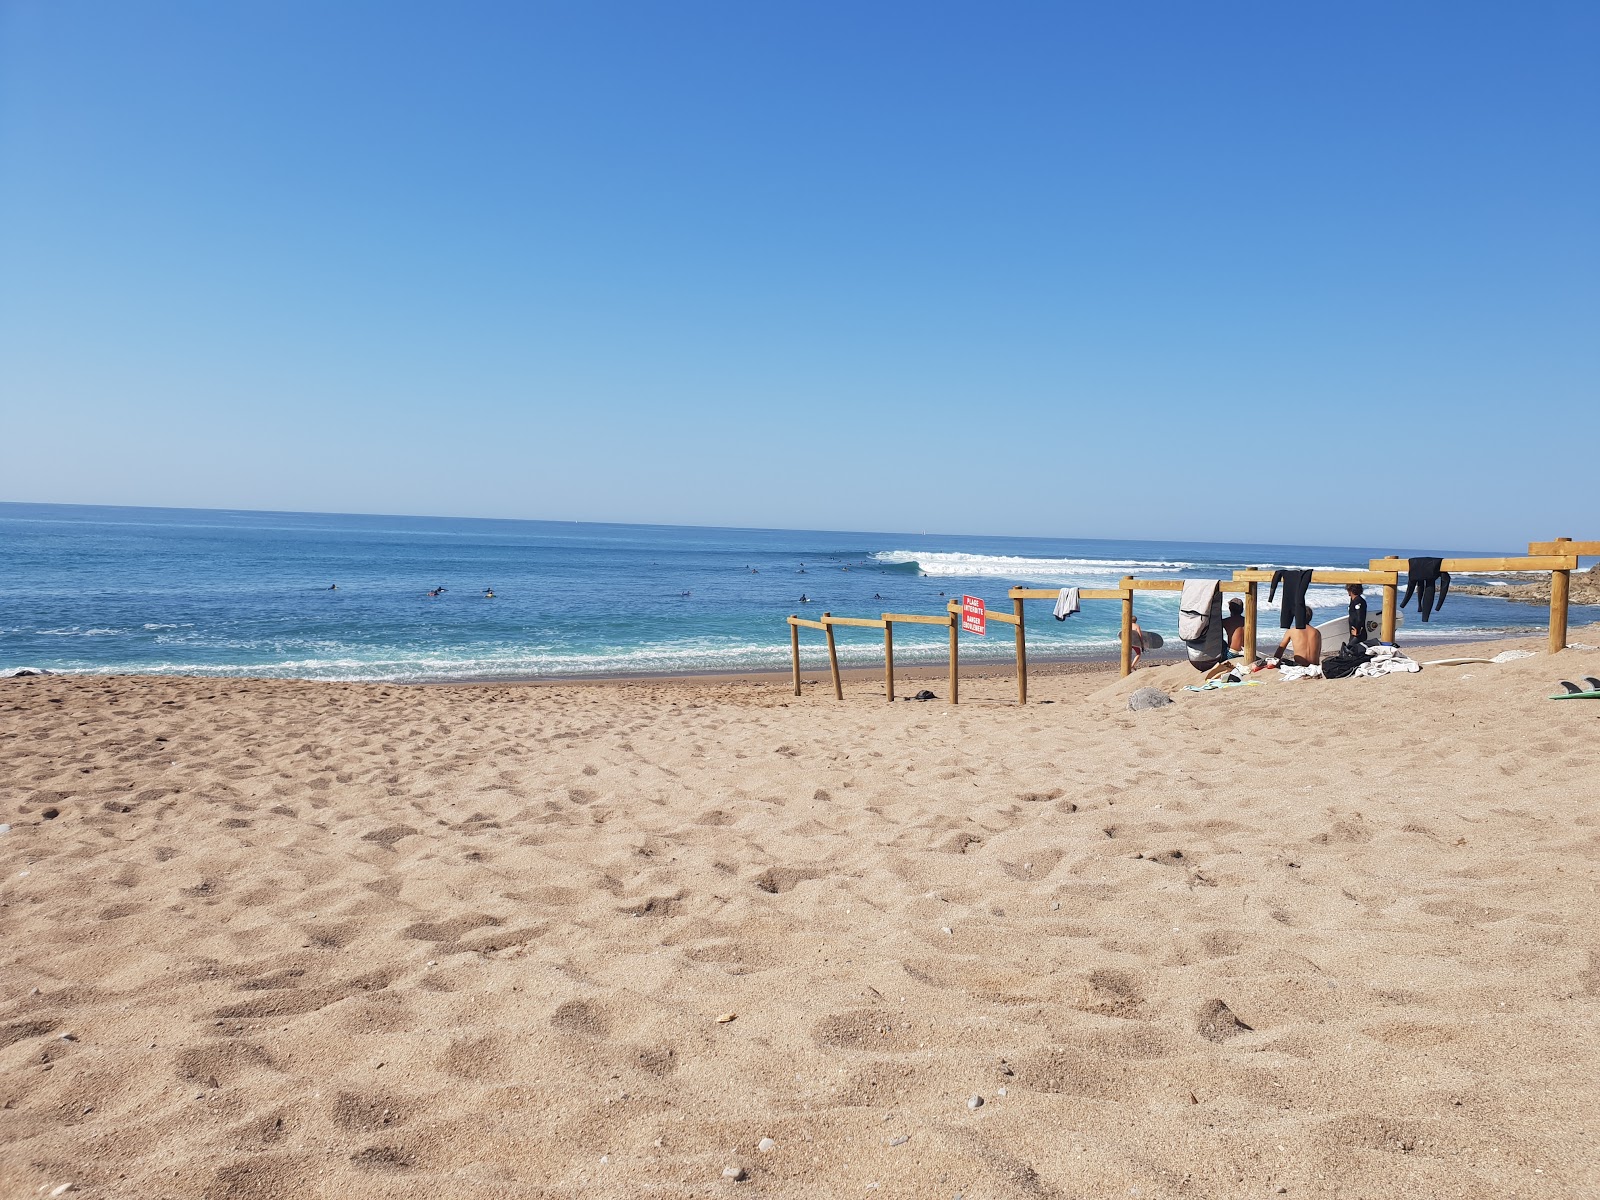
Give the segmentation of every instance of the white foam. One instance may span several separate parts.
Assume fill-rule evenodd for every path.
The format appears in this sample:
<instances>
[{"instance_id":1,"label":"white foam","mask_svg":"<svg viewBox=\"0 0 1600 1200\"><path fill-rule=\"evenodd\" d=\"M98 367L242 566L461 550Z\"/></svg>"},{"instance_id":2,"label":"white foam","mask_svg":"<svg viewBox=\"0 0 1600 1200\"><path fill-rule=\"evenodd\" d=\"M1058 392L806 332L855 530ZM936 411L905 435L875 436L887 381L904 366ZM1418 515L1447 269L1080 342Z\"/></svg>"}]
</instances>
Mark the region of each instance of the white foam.
<instances>
[{"instance_id":1,"label":"white foam","mask_svg":"<svg viewBox=\"0 0 1600 1200\"><path fill-rule=\"evenodd\" d=\"M888 564L915 563L923 576L956 577L991 577L1063 580L1092 576L1117 576L1140 571L1171 572L1194 568L1193 562L1075 558L1048 558L905 550L880 551L872 556L875 560Z\"/></svg>"}]
</instances>

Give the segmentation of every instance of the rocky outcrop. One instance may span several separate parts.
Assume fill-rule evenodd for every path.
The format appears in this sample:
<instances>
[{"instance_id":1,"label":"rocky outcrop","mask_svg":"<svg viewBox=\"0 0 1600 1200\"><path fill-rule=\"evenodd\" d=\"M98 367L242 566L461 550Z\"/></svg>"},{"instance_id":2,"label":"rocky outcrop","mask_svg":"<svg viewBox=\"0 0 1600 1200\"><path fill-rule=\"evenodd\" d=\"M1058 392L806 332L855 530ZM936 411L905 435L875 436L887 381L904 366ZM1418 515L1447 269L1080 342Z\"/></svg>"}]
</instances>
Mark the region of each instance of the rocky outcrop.
<instances>
[{"instance_id":1,"label":"rocky outcrop","mask_svg":"<svg viewBox=\"0 0 1600 1200\"><path fill-rule=\"evenodd\" d=\"M1549 604L1551 591L1550 576L1542 575L1531 582L1499 586L1463 584L1452 586L1451 591L1472 595L1495 597L1527 603ZM1570 604L1600 605L1600 563L1586 571L1574 572L1570 576L1569 599Z\"/></svg>"}]
</instances>

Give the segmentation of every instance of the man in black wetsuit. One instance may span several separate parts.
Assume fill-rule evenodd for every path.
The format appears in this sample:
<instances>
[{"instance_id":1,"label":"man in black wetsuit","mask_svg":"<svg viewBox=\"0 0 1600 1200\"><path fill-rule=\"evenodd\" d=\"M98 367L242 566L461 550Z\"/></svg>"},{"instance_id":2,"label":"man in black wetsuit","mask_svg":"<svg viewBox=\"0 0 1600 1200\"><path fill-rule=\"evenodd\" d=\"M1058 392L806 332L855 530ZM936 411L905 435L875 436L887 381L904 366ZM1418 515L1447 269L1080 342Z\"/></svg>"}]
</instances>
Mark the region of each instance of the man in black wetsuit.
<instances>
[{"instance_id":1,"label":"man in black wetsuit","mask_svg":"<svg viewBox=\"0 0 1600 1200\"><path fill-rule=\"evenodd\" d=\"M1362 584L1348 584L1347 589L1349 600L1348 612L1350 632L1348 640L1365 643L1367 636L1366 629L1368 609Z\"/></svg>"}]
</instances>

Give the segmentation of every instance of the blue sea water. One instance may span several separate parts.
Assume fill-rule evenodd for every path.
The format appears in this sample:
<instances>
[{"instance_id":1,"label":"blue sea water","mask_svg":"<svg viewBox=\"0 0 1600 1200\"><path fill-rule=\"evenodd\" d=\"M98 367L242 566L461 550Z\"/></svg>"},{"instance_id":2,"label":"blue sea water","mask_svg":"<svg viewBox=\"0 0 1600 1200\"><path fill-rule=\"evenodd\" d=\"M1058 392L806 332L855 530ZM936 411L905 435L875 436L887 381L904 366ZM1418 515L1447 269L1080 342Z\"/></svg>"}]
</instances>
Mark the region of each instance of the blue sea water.
<instances>
[{"instance_id":1,"label":"blue sea water","mask_svg":"<svg viewBox=\"0 0 1600 1200\"><path fill-rule=\"evenodd\" d=\"M938 613L947 600L969 592L1009 611L1009 586L1108 586L1125 573L1151 578L1223 577L1238 566L1364 566L1367 558L1405 548L1355 548L696 528L497 520L0 504L0 674L28 666L60 672L139 673L409 681L481 678L569 677L772 669L788 666L788 613L875 616L884 611ZM1086 603L1083 614L1057 624L1046 601L1029 604L1028 643L1034 658L1109 657L1116 653L1119 612L1115 603ZM1544 609L1454 594L1427 626L1411 612L1400 642L1500 635L1544 628ZM943 662L945 632L902 625L896 629L896 662ZM1177 596L1149 593L1138 600L1142 627L1175 637ZM845 664L881 662L881 635L872 630L840 630L840 656ZM987 638L963 637L964 660L1007 660L1013 653L1010 628L995 626ZM1343 589L1318 587L1310 597L1322 620L1343 611ZM810 668L825 664L820 634L803 630L804 661ZM1416 553L1517 553L1517 547L1485 550L1415 549ZM1573 621L1600 620L1600 608L1576 608ZM1266 635L1277 629L1275 616L1262 616Z\"/></svg>"}]
</instances>

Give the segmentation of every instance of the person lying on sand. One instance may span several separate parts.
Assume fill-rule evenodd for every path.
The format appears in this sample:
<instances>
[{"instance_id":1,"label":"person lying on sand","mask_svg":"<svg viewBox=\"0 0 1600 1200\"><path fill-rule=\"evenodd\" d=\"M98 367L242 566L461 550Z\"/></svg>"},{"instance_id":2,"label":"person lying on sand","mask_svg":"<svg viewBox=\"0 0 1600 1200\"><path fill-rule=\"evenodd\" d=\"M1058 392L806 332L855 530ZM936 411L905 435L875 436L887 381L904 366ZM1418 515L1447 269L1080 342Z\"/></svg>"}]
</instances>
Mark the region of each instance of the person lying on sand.
<instances>
[{"instance_id":1,"label":"person lying on sand","mask_svg":"<svg viewBox=\"0 0 1600 1200\"><path fill-rule=\"evenodd\" d=\"M1309 606L1303 606L1304 628L1290 628L1279 644L1271 661L1281 666L1308 666L1321 664L1321 633L1312 623L1314 612Z\"/></svg>"}]
</instances>

